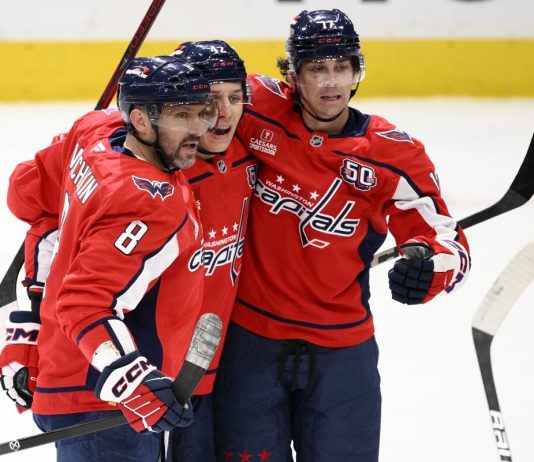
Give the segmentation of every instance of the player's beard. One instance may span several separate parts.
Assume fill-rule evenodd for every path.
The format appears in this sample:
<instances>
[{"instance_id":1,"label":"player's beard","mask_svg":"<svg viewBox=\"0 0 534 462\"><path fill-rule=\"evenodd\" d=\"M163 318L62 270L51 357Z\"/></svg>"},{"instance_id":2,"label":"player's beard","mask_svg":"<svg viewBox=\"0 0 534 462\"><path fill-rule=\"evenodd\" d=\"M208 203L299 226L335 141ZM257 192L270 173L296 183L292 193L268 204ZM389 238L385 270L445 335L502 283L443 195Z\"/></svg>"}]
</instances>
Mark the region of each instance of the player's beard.
<instances>
[{"instance_id":1,"label":"player's beard","mask_svg":"<svg viewBox=\"0 0 534 462\"><path fill-rule=\"evenodd\" d=\"M187 135L180 143L171 155L167 154L169 150L163 146L163 150L170 165L176 168L183 169L190 168L195 162L197 153L197 149L200 142L200 137L196 135Z\"/></svg>"}]
</instances>

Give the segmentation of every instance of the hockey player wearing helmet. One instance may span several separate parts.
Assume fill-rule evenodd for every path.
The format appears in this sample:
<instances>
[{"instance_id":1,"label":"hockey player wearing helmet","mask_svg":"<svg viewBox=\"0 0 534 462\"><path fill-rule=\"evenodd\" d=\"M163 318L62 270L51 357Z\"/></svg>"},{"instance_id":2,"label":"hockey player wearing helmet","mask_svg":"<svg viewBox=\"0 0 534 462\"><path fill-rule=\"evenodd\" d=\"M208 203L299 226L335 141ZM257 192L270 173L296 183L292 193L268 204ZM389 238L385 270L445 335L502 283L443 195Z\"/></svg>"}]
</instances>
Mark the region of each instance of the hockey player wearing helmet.
<instances>
[{"instance_id":1,"label":"hockey player wearing helmet","mask_svg":"<svg viewBox=\"0 0 534 462\"><path fill-rule=\"evenodd\" d=\"M138 155L145 158L166 171L191 167L195 161L200 135L215 127L218 116L217 105L207 99L210 93L209 85L201 72L187 64L182 64L181 72L177 72L177 59L165 57L152 58L153 63L161 63L155 72L145 74L149 69L140 61L126 70L125 75L118 87L118 107L128 127L129 135L125 143L134 147ZM174 61L174 65L168 65L169 61Z\"/></svg>"},{"instance_id":2,"label":"hockey player wearing helmet","mask_svg":"<svg viewBox=\"0 0 534 462\"><path fill-rule=\"evenodd\" d=\"M290 27L290 35L286 43L287 59L278 59L278 66L281 72L296 91L296 99L302 110L302 118L308 127L334 134L341 131L348 118L349 112L348 102L355 94L358 86L365 76L365 61L361 51L359 38L350 19L340 11L335 9L309 13L305 11L295 18Z\"/></svg>"},{"instance_id":3,"label":"hockey player wearing helmet","mask_svg":"<svg viewBox=\"0 0 534 462\"><path fill-rule=\"evenodd\" d=\"M202 310L217 313L223 322L223 338L227 329L237 290L249 206L257 171L256 161L234 134L245 108L250 104L250 91L246 81L247 76L245 66L238 54L228 43L218 40L182 43L172 54L201 70L210 83L211 96L219 108L219 117L215 128L201 136L198 158L194 166L184 171L200 207L200 215L204 230L204 251L193 257L190 263L193 268L203 261L205 278ZM184 462L215 462L213 405L212 392L220 356L220 348L191 400L195 415L195 421L187 428L178 428L172 431L169 437L168 460Z\"/></svg>"},{"instance_id":4,"label":"hockey player wearing helmet","mask_svg":"<svg viewBox=\"0 0 534 462\"><path fill-rule=\"evenodd\" d=\"M256 175L256 161L233 135L245 105L250 104L250 93L246 83L246 72L244 64L234 49L224 41L185 42L175 50L175 57L137 58L121 81L118 103L130 132L128 145L137 146L153 154L146 156L161 165L173 161L175 165L168 165L165 169L175 169L180 159L164 154L163 149L155 150L160 145L164 146L169 124L161 120L160 111L165 115L172 107L159 106L155 100L141 99L140 94L149 88L132 88L131 84L146 83L157 76L147 74L154 64L178 59L184 63L193 64L208 80L211 90L211 99L220 109L216 127L201 135L198 158L193 166L182 171L190 184L200 208L200 217L205 229L205 248L192 254L188 264L191 270L205 271L205 284L202 311L217 312L227 327L236 292L249 205ZM11 201L18 216L35 223L28 235L25 259L28 287L42 290L45 281L38 277L46 272L46 255L51 255L56 233L49 231L56 228L60 195L59 189L66 160L53 155L39 157L40 163L29 161L12 176ZM186 428L174 431L169 439L168 460L207 462L215 460L211 393L219 359L218 354L212 362L210 369L198 387L192 400L195 416L194 422ZM149 133L142 133L131 124L133 108L144 110L148 119ZM47 202L33 210L32 198L36 190L47 188ZM19 185L31 176L29 169L36 173L32 188L26 186L22 193ZM158 291L168 293L167 277L163 277ZM19 401L25 398L24 389L18 389ZM122 125L119 114L115 111L112 116ZM46 170L39 170L39 166L46 160ZM162 88L162 94L166 94L173 89ZM174 123L182 125L185 119L180 118ZM180 130L172 130L170 134L180 135ZM27 204L32 204L31 212L26 209Z\"/></svg>"},{"instance_id":5,"label":"hockey player wearing helmet","mask_svg":"<svg viewBox=\"0 0 534 462\"><path fill-rule=\"evenodd\" d=\"M43 237L26 247L35 258L27 279L28 286L42 286L46 253L43 244L59 225L55 254L46 282L46 293L40 309L41 326L38 345L7 344L2 355L2 384L12 398L32 411L39 428L48 431L122 411L130 424L57 443L58 461L156 461L160 451L160 432L190 425L193 415L190 402L184 406L177 402L171 390L172 381L179 371L200 312L204 278L200 266L190 267L189 261L202 250L202 230L196 202L181 169L193 164L200 137L216 123L217 113L210 99L209 82L199 70L172 57L135 58L119 82L118 105L120 110L93 111L78 119L68 133L56 137L50 146L37 153L34 160L20 164L11 177L8 202L13 213L31 225L30 235ZM24 353L17 355L13 348L38 348L40 368L34 395L18 392L30 388L9 376Z\"/></svg>"},{"instance_id":6,"label":"hockey player wearing helmet","mask_svg":"<svg viewBox=\"0 0 534 462\"><path fill-rule=\"evenodd\" d=\"M210 41L186 42L182 44L173 52L173 56L193 64L201 70L210 83L211 95L219 110L219 118L217 122L217 126L202 137L202 141L199 151L201 157L225 153L232 140L239 121L242 115L244 105L251 103L250 89L246 82L247 75L244 63L235 50L227 43L221 40L212 40Z\"/></svg>"},{"instance_id":7,"label":"hockey player wearing helmet","mask_svg":"<svg viewBox=\"0 0 534 462\"><path fill-rule=\"evenodd\" d=\"M350 19L342 11L334 10L302 11L291 24L287 46L288 58L279 62L287 83L261 75L250 76L254 105L243 114L236 135L261 162L252 204L238 292L214 390L217 461L292 462L292 445L300 462L378 462L381 414L380 378L377 367L378 353L370 304L370 261L390 230L404 258L397 261L388 276L393 299L406 304L426 303L439 293L450 293L464 282L470 266L466 237L449 213L442 197L434 168L421 142L379 116L365 114L348 105L363 78L365 69L359 38Z\"/></svg>"}]
</instances>

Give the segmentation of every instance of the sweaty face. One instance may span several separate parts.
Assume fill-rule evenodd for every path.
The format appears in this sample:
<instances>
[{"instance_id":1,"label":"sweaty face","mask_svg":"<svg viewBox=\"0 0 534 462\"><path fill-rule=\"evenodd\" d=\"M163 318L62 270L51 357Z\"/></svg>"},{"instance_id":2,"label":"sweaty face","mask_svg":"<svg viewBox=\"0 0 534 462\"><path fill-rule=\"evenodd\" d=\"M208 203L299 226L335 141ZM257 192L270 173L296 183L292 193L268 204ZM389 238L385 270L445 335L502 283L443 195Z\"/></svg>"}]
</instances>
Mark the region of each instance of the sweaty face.
<instances>
[{"instance_id":1,"label":"sweaty face","mask_svg":"<svg viewBox=\"0 0 534 462\"><path fill-rule=\"evenodd\" d=\"M188 168L192 166L196 160L197 150L201 137L208 129L213 127L217 120L217 111L215 105L195 104L173 105L167 104L162 107L161 114L157 122L159 134L159 142L163 152L172 166L182 169Z\"/></svg>"},{"instance_id":2,"label":"sweaty face","mask_svg":"<svg viewBox=\"0 0 534 462\"><path fill-rule=\"evenodd\" d=\"M232 140L238 123L243 112L243 108L244 96L241 81L214 83L210 85L212 98L217 104L219 112L219 117L215 129L204 134L201 139L202 148L207 151L215 153L224 152L228 147Z\"/></svg>"},{"instance_id":3,"label":"sweaty face","mask_svg":"<svg viewBox=\"0 0 534 462\"><path fill-rule=\"evenodd\" d=\"M296 85L301 96L302 101L306 108L319 117L327 119L335 116L348 107L348 103L350 99L351 88L356 83L358 76L354 70L351 62L349 58L335 58L320 60L311 60L303 61L299 74L294 76Z\"/></svg>"}]
</instances>

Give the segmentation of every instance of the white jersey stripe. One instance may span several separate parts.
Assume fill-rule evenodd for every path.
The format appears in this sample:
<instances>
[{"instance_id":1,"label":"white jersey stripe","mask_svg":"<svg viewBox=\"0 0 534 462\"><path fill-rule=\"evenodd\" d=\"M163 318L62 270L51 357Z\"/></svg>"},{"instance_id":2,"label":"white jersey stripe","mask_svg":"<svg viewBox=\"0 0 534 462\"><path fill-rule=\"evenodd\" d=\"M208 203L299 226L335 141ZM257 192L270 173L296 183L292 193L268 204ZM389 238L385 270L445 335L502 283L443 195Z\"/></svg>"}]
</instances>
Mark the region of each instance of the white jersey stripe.
<instances>
[{"instance_id":1,"label":"white jersey stripe","mask_svg":"<svg viewBox=\"0 0 534 462\"><path fill-rule=\"evenodd\" d=\"M122 293L116 300L114 311L117 317L124 320L124 313L135 309L147 291L150 282L159 277L172 263L179 256L179 247L177 234L175 235L155 254L145 261L142 269L137 275L125 292Z\"/></svg>"}]
</instances>

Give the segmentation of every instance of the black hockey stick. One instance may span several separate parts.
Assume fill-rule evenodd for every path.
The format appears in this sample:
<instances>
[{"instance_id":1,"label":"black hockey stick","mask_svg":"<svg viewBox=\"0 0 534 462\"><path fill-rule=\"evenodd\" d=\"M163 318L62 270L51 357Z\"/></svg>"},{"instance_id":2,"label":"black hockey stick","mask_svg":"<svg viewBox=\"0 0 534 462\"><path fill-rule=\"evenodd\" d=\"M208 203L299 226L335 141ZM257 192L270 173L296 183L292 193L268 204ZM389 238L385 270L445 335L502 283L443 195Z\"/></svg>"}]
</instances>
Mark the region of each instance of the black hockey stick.
<instances>
[{"instance_id":1,"label":"black hockey stick","mask_svg":"<svg viewBox=\"0 0 534 462\"><path fill-rule=\"evenodd\" d=\"M108 107L116 91L118 83L123 74L130 63L135 57L166 0L153 0L141 22L126 49L117 67L113 73L98 102L95 107L95 110L103 109ZM24 242L23 242L0 284L0 310L4 307L12 305L16 300L16 287L18 276L24 262Z\"/></svg>"},{"instance_id":2,"label":"black hockey stick","mask_svg":"<svg viewBox=\"0 0 534 462\"><path fill-rule=\"evenodd\" d=\"M475 314L472 323L472 331L475 348L489 409L492 427L494 432L498 452L501 462L512 462L511 451L498 399L492 368L490 351L492 341L500 325L516 301L534 278L534 242L524 247L509 263L492 286Z\"/></svg>"},{"instance_id":3,"label":"black hockey stick","mask_svg":"<svg viewBox=\"0 0 534 462\"><path fill-rule=\"evenodd\" d=\"M511 185L502 198L490 207L462 219L457 223L464 229L465 229L505 213L521 206L530 200L534 193L534 136L533 136L524 159ZM395 258L399 256L399 251L395 248L390 248L375 255L371 263L371 268L384 262Z\"/></svg>"},{"instance_id":4,"label":"black hockey stick","mask_svg":"<svg viewBox=\"0 0 534 462\"><path fill-rule=\"evenodd\" d=\"M185 404L192 394L209 366L215 353L222 334L222 324L220 319L216 314L208 313L200 317L195 328L191 343L183 365L172 387L174 393L178 402ZM98 431L104 430L126 424L127 422L123 414L112 412L110 416L96 420L40 434L13 440L0 445L0 455L19 451Z\"/></svg>"},{"instance_id":5,"label":"black hockey stick","mask_svg":"<svg viewBox=\"0 0 534 462\"><path fill-rule=\"evenodd\" d=\"M123 74L130 63L135 57L146 37L161 9L166 0L153 0L134 35L131 40L125 52L99 100L95 108L96 110L108 107L116 91L118 83Z\"/></svg>"}]
</instances>

